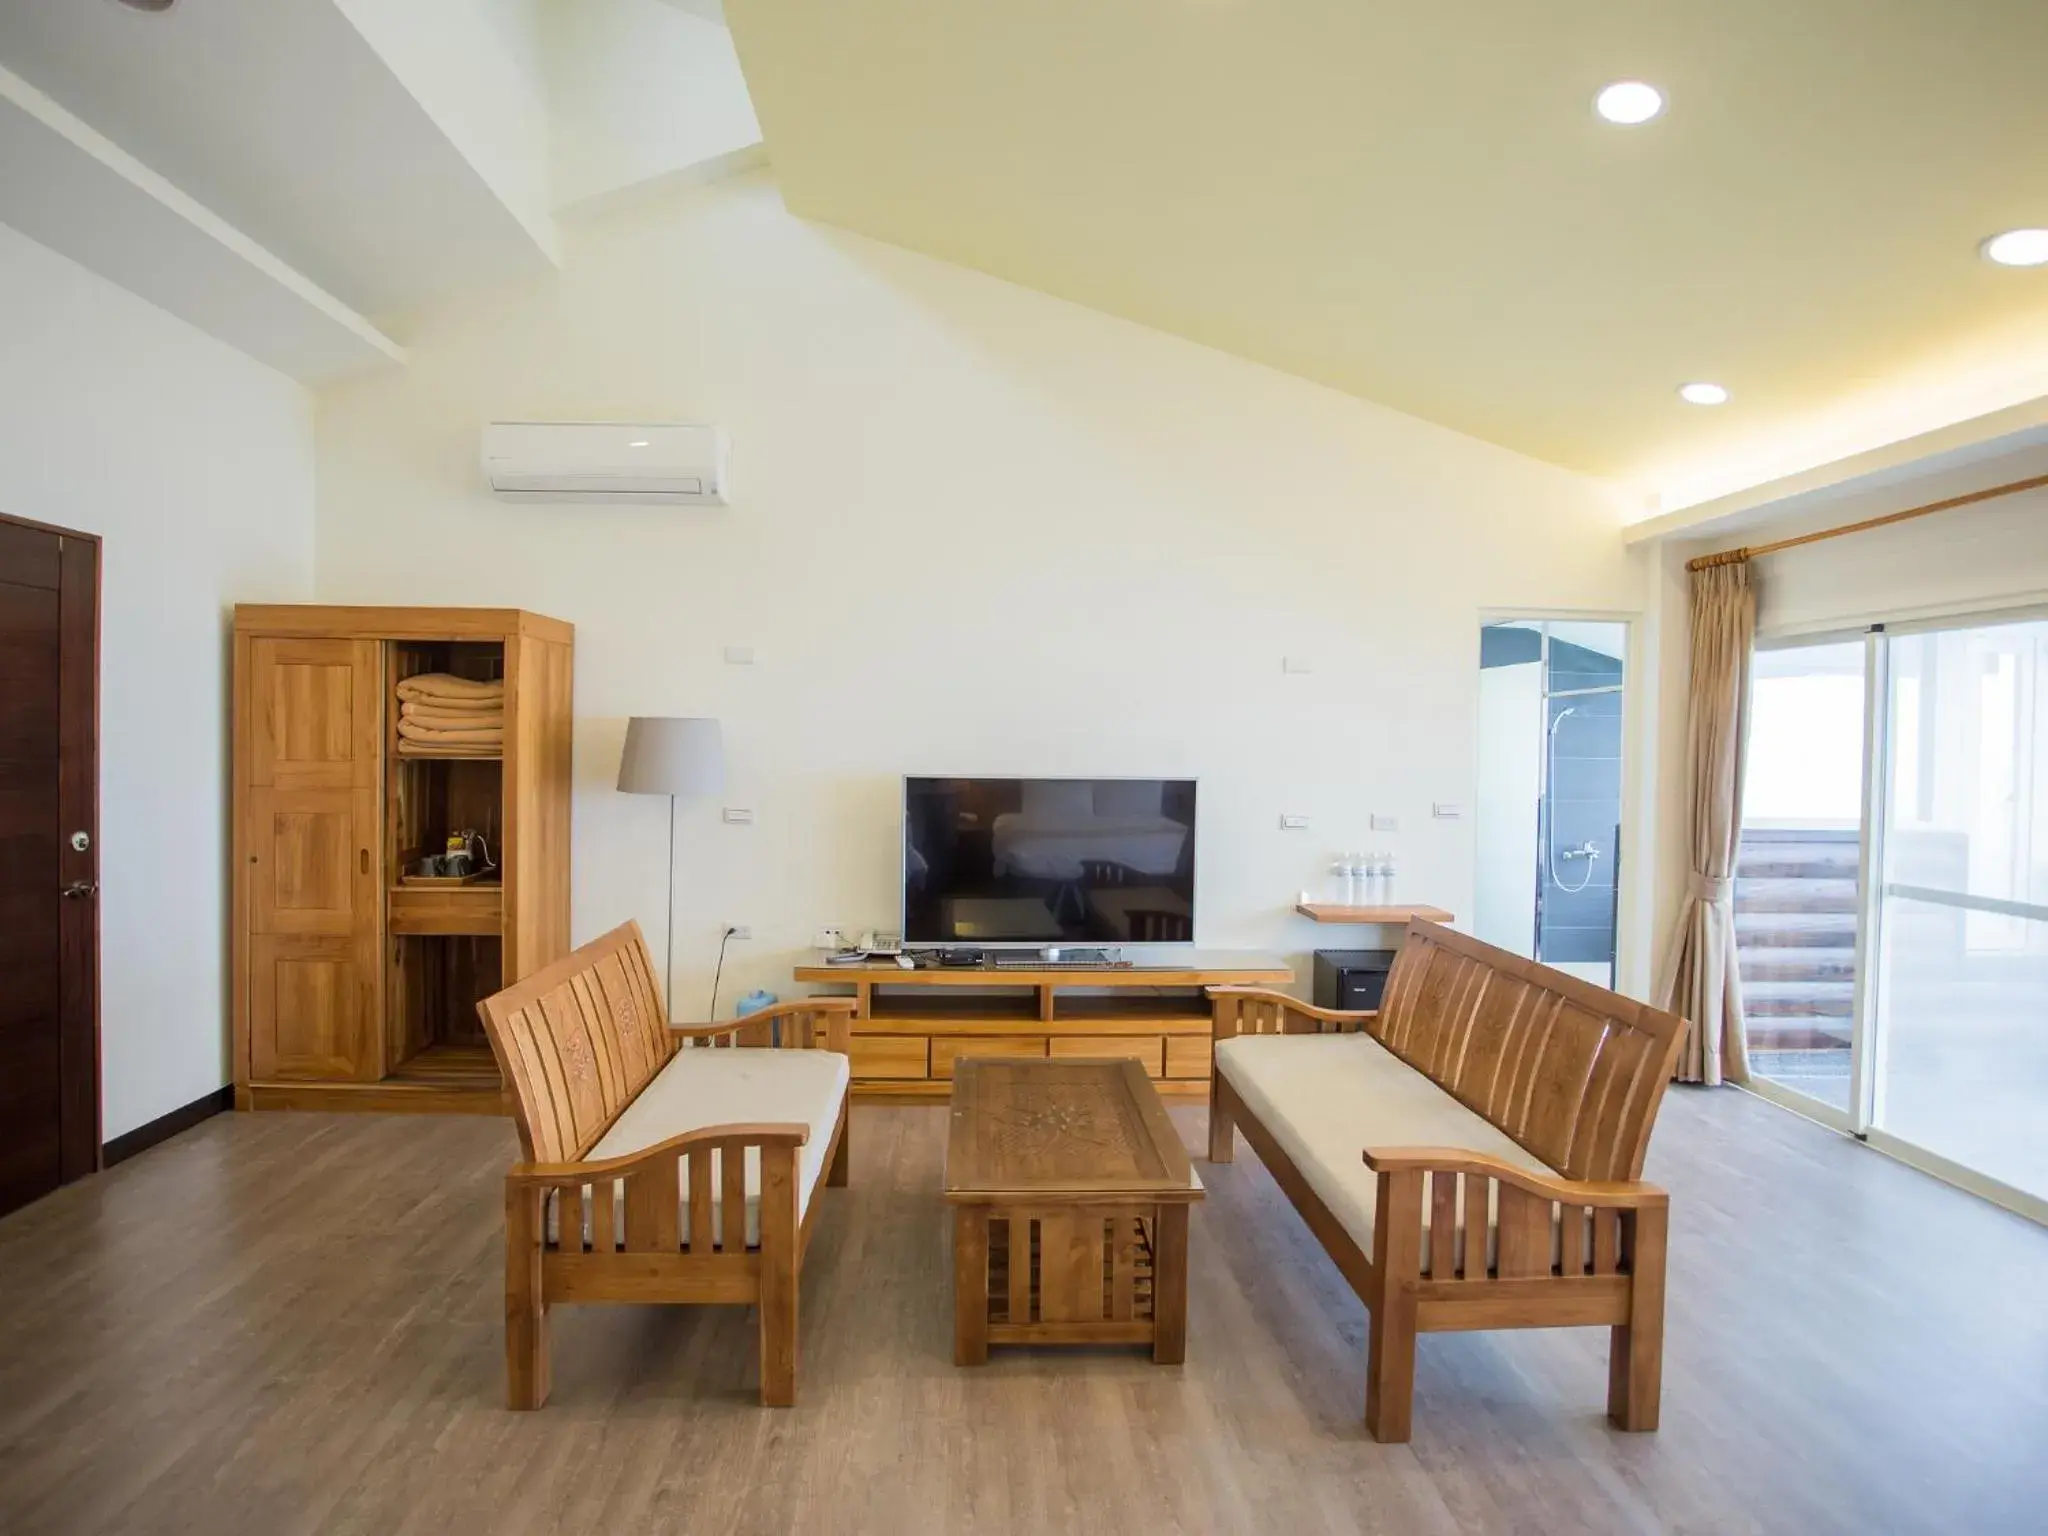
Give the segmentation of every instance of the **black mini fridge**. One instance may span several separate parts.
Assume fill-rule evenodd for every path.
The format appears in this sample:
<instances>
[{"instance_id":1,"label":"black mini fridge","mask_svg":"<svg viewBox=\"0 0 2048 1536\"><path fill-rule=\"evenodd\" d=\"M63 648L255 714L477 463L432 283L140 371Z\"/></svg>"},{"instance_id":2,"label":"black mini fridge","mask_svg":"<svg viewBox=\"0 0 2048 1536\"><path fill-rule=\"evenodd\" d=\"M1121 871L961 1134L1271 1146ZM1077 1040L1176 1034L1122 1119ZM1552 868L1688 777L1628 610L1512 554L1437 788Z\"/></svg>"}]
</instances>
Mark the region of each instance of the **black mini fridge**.
<instances>
[{"instance_id":1,"label":"black mini fridge","mask_svg":"<svg viewBox=\"0 0 2048 1536\"><path fill-rule=\"evenodd\" d=\"M1380 1005L1388 974L1398 951L1390 949L1365 949L1361 950L1318 950L1313 955L1313 1003L1320 1007L1352 1011L1377 1009Z\"/></svg>"}]
</instances>

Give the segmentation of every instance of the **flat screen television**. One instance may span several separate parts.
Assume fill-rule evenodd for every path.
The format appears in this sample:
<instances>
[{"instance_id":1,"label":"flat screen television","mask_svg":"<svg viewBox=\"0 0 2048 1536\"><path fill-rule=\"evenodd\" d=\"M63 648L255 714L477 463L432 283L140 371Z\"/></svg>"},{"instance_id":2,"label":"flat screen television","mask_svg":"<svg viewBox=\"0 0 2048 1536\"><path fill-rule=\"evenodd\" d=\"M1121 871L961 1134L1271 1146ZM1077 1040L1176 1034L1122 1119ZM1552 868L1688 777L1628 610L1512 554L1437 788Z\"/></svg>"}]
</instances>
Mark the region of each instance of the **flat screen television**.
<instances>
[{"instance_id":1,"label":"flat screen television","mask_svg":"<svg viewBox=\"0 0 2048 1536\"><path fill-rule=\"evenodd\" d=\"M1192 780L905 777L902 936L908 945L983 946L1117 945L1192 942L1195 924L1196 783Z\"/></svg>"}]
</instances>

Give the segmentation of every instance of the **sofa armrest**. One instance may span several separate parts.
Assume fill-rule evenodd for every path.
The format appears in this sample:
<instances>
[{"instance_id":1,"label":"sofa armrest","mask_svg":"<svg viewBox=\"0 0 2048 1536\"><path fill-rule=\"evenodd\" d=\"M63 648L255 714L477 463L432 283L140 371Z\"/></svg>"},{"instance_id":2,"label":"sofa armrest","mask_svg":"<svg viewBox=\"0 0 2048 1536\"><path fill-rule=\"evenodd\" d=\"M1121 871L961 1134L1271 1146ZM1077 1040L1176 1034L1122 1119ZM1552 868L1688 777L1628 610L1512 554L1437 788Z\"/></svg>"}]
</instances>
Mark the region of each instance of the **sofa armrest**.
<instances>
[{"instance_id":1,"label":"sofa armrest","mask_svg":"<svg viewBox=\"0 0 2048 1536\"><path fill-rule=\"evenodd\" d=\"M772 1251L795 1264L800 1207L799 1156L811 1133L802 1123L733 1123L698 1128L621 1157L581 1162L516 1164L506 1175L508 1234L517 1234L521 1253L540 1255L553 1242L557 1256L580 1260L586 1239L593 1253L675 1254L680 1247L699 1257L718 1251L733 1259L748 1250L749 1153L759 1160L759 1245L764 1258ZM550 1203L556 1208L553 1237L549 1235ZM683 1196L688 1189L687 1232L683 1220Z\"/></svg>"},{"instance_id":2,"label":"sofa armrest","mask_svg":"<svg viewBox=\"0 0 2048 1536\"><path fill-rule=\"evenodd\" d=\"M1320 1008L1274 990L1231 986L1213 986L1206 989L1212 1004L1212 1039L1220 1040L1243 1034L1297 1034L1371 1032L1371 1023L1378 1018L1377 1010L1347 1011Z\"/></svg>"},{"instance_id":3,"label":"sofa armrest","mask_svg":"<svg viewBox=\"0 0 2048 1536\"><path fill-rule=\"evenodd\" d=\"M810 1126L799 1122L721 1124L687 1131L631 1153L602 1160L555 1163L517 1163L507 1172L508 1185L552 1187L586 1183L605 1178L619 1179L665 1166L672 1168L678 1157L724 1145L795 1149L806 1145L810 1136Z\"/></svg>"},{"instance_id":4,"label":"sofa armrest","mask_svg":"<svg viewBox=\"0 0 2048 1536\"><path fill-rule=\"evenodd\" d=\"M703 1025L669 1025L669 1035L681 1046L717 1045L723 1037L732 1036L732 1043L747 1046L826 1049L843 1054L850 1054L850 1022L857 1005L852 998L816 997L779 1004L739 1019Z\"/></svg>"},{"instance_id":5,"label":"sofa armrest","mask_svg":"<svg viewBox=\"0 0 2048 1536\"><path fill-rule=\"evenodd\" d=\"M1636 1209L1668 1205L1668 1194L1662 1187L1642 1181L1584 1181L1537 1173L1486 1154L1458 1148L1431 1147L1367 1148L1362 1155L1366 1168L1383 1176L1434 1172L1476 1175L1547 1201L1555 1201L1569 1206L1614 1209Z\"/></svg>"}]
</instances>

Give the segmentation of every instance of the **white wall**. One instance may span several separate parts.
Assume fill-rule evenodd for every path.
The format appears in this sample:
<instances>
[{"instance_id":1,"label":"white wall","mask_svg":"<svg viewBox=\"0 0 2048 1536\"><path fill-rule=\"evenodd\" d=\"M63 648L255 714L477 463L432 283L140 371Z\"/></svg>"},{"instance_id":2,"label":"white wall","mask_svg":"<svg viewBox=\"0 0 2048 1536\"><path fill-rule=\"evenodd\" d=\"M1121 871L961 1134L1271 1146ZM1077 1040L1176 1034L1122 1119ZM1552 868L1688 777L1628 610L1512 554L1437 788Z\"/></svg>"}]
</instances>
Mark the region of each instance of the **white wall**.
<instances>
[{"instance_id":1,"label":"white wall","mask_svg":"<svg viewBox=\"0 0 2048 1536\"><path fill-rule=\"evenodd\" d=\"M1395 846L1405 892L1470 913L1473 822L1432 820L1431 801L1473 801L1480 611L1639 611L1646 578L1617 535L1621 513L1592 482L1296 379L942 263L791 219L770 183L752 178L695 191L573 230L562 275L420 317L406 372L323 391L318 410L318 585L323 601L521 603L578 625L574 930L580 940L633 914L659 935L665 806L610 790L625 715L710 714L725 721L732 805L755 810L753 826L720 825L717 805L686 805L679 847L681 1011L701 1012L721 921L753 926L727 969L728 994L757 982L781 991L818 925L889 924L896 910L898 776L907 771L1193 775L1201 778L1200 943L1295 952L1370 939L1293 918L1289 907L1340 847ZM485 420L526 417L715 420L732 431L736 505L724 510L501 506L478 489L477 434ZM723 665L722 646L753 645L753 667ZM1368 830L1374 811L1402 818L1397 836ZM1311 832L1279 831L1282 811L1309 815ZM1282 675L1283 654L1309 658L1310 674Z\"/></svg>"},{"instance_id":2,"label":"white wall","mask_svg":"<svg viewBox=\"0 0 2048 1536\"><path fill-rule=\"evenodd\" d=\"M553 191L556 207L604 197L758 145L762 137L730 32L717 22L686 13L662 0L543 0L542 25L550 102Z\"/></svg>"},{"instance_id":3,"label":"white wall","mask_svg":"<svg viewBox=\"0 0 2048 1536\"><path fill-rule=\"evenodd\" d=\"M230 1080L225 998L228 607L238 600L306 600L312 586L312 402L303 388L0 225L0 512L102 535L101 851L103 1127L109 1139L220 1088Z\"/></svg>"},{"instance_id":4,"label":"white wall","mask_svg":"<svg viewBox=\"0 0 2048 1536\"><path fill-rule=\"evenodd\" d=\"M1759 559L1759 633L1778 636L2048 602L2048 487L1836 539L1801 546ZM1821 515L1802 518L1801 525L1833 526L2048 473L2048 449L2037 449L1990 462L1953 469L1931 478L1857 492L1829 503ZM1755 544L1779 535L1775 526L1750 530L1743 542Z\"/></svg>"}]
</instances>

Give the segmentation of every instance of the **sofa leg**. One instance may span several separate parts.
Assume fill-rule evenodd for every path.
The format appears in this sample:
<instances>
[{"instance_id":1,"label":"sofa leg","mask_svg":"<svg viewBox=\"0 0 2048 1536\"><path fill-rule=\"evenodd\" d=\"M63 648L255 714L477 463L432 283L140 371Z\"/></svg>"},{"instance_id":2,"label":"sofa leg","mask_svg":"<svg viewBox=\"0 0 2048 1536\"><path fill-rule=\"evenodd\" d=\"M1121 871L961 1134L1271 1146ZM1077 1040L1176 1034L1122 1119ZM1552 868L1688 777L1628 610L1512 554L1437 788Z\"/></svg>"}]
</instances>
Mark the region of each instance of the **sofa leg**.
<instances>
[{"instance_id":1,"label":"sofa leg","mask_svg":"<svg viewBox=\"0 0 2048 1536\"><path fill-rule=\"evenodd\" d=\"M1412 1291L1405 1291L1406 1305L1391 1294L1370 1311L1365 1419L1368 1432L1380 1443L1405 1443L1410 1439L1417 1342Z\"/></svg>"},{"instance_id":2,"label":"sofa leg","mask_svg":"<svg viewBox=\"0 0 2048 1536\"><path fill-rule=\"evenodd\" d=\"M1208 1143L1208 1160L1213 1163L1229 1163L1234 1160L1235 1142L1234 1122L1223 1100L1224 1090L1221 1077L1212 1067L1209 1098Z\"/></svg>"},{"instance_id":3,"label":"sofa leg","mask_svg":"<svg viewBox=\"0 0 2048 1536\"><path fill-rule=\"evenodd\" d=\"M760 1402L769 1408L794 1406L796 1390L799 1283L796 1153L793 1147L763 1148L761 1173L759 1302Z\"/></svg>"},{"instance_id":4,"label":"sofa leg","mask_svg":"<svg viewBox=\"0 0 2048 1536\"><path fill-rule=\"evenodd\" d=\"M1388 1173L1378 1173L1372 1265L1376 1295L1368 1297L1369 1327L1365 1419L1368 1432L1381 1443L1403 1443L1410 1439L1417 1344L1417 1287L1420 1272L1423 1175L1419 1172Z\"/></svg>"},{"instance_id":5,"label":"sofa leg","mask_svg":"<svg viewBox=\"0 0 2048 1536\"><path fill-rule=\"evenodd\" d=\"M763 1269L759 1332L761 1371L760 1401L763 1407L791 1407L796 1399L798 1286L794 1272L785 1277L772 1277Z\"/></svg>"},{"instance_id":6,"label":"sofa leg","mask_svg":"<svg viewBox=\"0 0 2048 1536\"><path fill-rule=\"evenodd\" d=\"M1638 1208L1626 1217L1630 1275L1629 1322L1611 1329L1608 1416L1615 1427L1632 1432L1650 1432L1658 1428L1661 1392L1668 1208L1661 1205Z\"/></svg>"},{"instance_id":7,"label":"sofa leg","mask_svg":"<svg viewBox=\"0 0 2048 1536\"><path fill-rule=\"evenodd\" d=\"M850 1091L843 1101L839 1121L837 1147L827 1173L827 1184L836 1187L846 1187L850 1181Z\"/></svg>"},{"instance_id":8,"label":"sofa leg","mask_svg":"<svg viewBox=\"0 0 2048 1536\"><path fill-rule=\"evenodd\" d=\"M544 1405L550 1390L550 1349L548 1311L542 1287L543 1211L546 1196L542 1190L507 1185L506 1198L506 1259L505 1336L509 1408L516 1410L535 1410Z\"/></svg>"}]
</instances>

